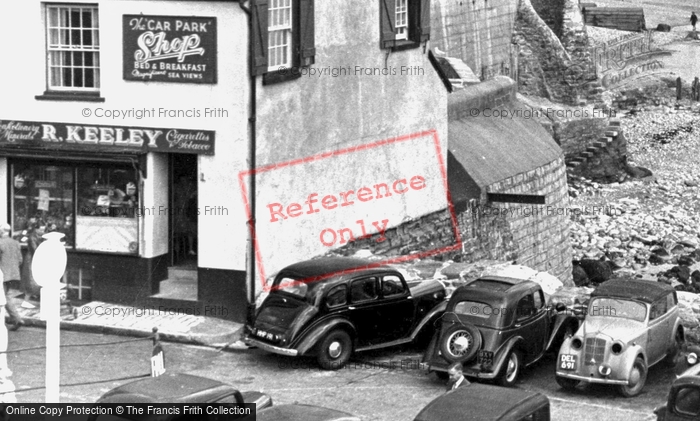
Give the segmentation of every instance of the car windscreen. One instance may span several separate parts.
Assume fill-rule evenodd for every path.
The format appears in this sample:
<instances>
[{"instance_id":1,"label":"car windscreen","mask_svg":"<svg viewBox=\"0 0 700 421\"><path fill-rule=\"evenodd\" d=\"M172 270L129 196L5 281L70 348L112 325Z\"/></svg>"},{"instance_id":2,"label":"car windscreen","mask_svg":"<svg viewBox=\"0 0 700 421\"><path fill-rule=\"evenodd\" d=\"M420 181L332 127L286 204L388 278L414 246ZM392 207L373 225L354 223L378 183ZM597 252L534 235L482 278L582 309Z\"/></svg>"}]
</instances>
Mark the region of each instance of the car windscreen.
<instances>
[{"instance_id":1,"label":"car windscreen","mask_svg":"<svg viewBox=\"0 0 700 421\"><path fill-rule=\"evenodd\" d=\"M617 298L599 297L591 300L588 309L587 317L612 317L629 319L642 322L646 319L647 311L647 306L639 302Z\"/></svg>"}]
</instances>

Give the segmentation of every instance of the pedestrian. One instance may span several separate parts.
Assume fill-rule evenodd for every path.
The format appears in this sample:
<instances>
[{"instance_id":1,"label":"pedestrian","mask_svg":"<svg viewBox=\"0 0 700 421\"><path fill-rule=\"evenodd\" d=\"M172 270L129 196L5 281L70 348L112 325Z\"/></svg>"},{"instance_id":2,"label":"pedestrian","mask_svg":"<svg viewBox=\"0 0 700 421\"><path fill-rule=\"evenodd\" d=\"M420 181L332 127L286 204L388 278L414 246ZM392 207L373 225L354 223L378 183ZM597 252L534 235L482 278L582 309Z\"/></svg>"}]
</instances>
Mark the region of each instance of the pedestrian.
<instances>
[{"instance_id":1,"label":"pedestrian","mask_svg":"<svg viewBox=\"0 0 700 421\"><path fill-rule=\"evenodd\" d=\"M696 26L698 19L697 14L696 16L695 12L692 12L690 19L693 29L693 31L696 31Z\"/></svg>"},{"instance_id":2,"label":"pedestrian","mask_svg":"<svg viewBox=\"0 0 700 421\"><path fill-rule=\"evenodd\" d=\"M15 386L11 379L12 372L9 368L7 360L7 356L6 352L8 347L8 333L4 324L0 324L0 403L17 403L15 392ZM4 321L5 315L5 309L6 299L4 295L0 293L0 316Z\"/></svg>"},{"instance_id":3,"label":"pedestrian","mask_svg":"<svg viewBox=\"0 0 700 421\"><path fill-rule=\"evenodd\" d=\"M463 368L462 363L456 362L449 366L447 372L449 376L449 382L448 380L446 391L448 392L456 389L460 387L470 385L470 382L464 377L463 372Z\"/></svg>"},{"instance_id":4,"label":"pedestrian","mask_svg":"<svg viewBox=\"0 0 700 421\"><path fill-rule=\"evenodd\" d=\"M31 298L38 300L40 288L33 277L31 268L32 264L33 256L37 248L42 241L46 228L45 224L32 219L28 228L27 235L27 251L22 272L22 287L25 297L25 301L22 306L29 308L35 307L30 303L27 300Z\"/></svg>"},{"instance_id":5,"label":"pedestrian","mask_svg":"<svg viewBox=\"0 0 700 421\"><path fill-rule=\"evenodd\" d=\"M0 227L0 270L3 274L3 282L6 301L5 306L10 319L12 327L9 329L15 331L24 323L14 304L13 298L9 295L11 282L19 285L21 277L21 272L22 256L20 243L11 237L11 226L3 223Z\"/></svg>"}]
</instances>

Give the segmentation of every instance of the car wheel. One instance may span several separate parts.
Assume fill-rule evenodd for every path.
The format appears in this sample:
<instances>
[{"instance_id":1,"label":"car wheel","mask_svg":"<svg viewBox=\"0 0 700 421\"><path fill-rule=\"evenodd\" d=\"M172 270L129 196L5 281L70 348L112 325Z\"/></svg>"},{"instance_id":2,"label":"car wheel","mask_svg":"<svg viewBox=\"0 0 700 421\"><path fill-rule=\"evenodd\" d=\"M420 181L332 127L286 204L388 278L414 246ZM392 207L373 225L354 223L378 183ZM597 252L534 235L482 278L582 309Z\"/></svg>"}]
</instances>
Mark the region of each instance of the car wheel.
<instances>
[{"instance_id":1,"label":"car wheel","mask_svg":"<svg viewBox=\"0 0 700 421\"><path fill-rule=\"evenodd\" d=\"M626 397L632 397L638 395L644 387L647 376L647 368L646 364L642 358L638 357L635 361L631 370L629 384L619 386L619 392Z\"/></svg>"},{"instance_id":2,"label":"car wheel","mask_svg":"<svg viewBox=\"0 0 700 421\"><path fill-rule=\"evenodd\" d=\"M684 342L679 330L677 330L674 336L673 347L668 353L663 362L669 367L674 367L677 359L681 353Z\"/></svg>"},{"instance_id":3,"label":"car wheel","mask_svg":"<svg viewBox=\"0 0 700 421\"><path fill-rule=\"evenodd\" d=\"M473 325L467 324L454 325L447 329L442 336L441 347L442 354L449 362L465 362L473 358L481 346L481 336L478 330Z\"/></svg>"},{"instance_id":4,"label":"car wheel","mask_svg":"<svg viewBox=\"0 0 700 421\"><path fill-rule=\"evenodd\" d=\"M520 352L516 350L511 350L507 356L503 366L501 372L497 378L497 383L503 386L509 387L514 386L520 374L522 367L522 358Z\"/></svg>"},{"instance_id":5,"label":"car wheel","mask_svg":"<svg viewBox=\"0 0 700 421\"><path fill-rule=\"evenodd\" d=\"M348 361L352 353L352 341L350 335L346 332L342 330L336 330L328 334L319 345L318 355L317 359L319 364L323 369L330 370L334 370L342 368Z\"/></svg>"},{"instance_id":6,"label":"car wheel","mask_svg":"<svg viewBox=\"0 0 700 421\"><path fill-rule=\"evenodd\" d=\"M581 382L581 381L564 377L558 376L556 376L556 381L558 385L562 388L566 390L574 390Z\"/></svg>"}]
</instances>

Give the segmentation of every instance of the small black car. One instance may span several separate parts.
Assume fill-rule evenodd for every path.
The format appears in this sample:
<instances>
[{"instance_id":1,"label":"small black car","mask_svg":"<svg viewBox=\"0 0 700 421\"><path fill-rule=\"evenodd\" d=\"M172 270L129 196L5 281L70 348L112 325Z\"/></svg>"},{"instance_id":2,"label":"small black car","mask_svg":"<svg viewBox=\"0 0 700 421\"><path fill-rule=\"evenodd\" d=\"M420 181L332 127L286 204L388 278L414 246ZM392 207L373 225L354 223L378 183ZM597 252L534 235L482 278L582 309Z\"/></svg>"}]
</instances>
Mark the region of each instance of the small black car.
<instances>
[{"instance_id":1,"label":"small black car","mask_svg":"<svg viewBox=\"0 0 700 421\"><path fill-rule=\"evenodd\" d=\"M338 369L345 365L354 351L361 351L397 345L413 341L425 329L431 329L445 309L445 289L439 281L429 280L409 286L399 271L395 268L365 259L326 257L293 264L281 270L274 280L270 292L257 312L254 323L245 327L244 341L250 345L278 354L291 356L316 355L319 365L325 369Z\"/></svg>"},{"instance_id":2,"label":"small black car","mask_svg":"<svg viewBox=\"0 0 700 421\"><path fill-rule=\"evenodd\" d=\"M537 421L550 421L550 403L548 398L540 393L511 388L503 388L480 384L472 384L468 386L462 386L443 395L430 402L416 417L413 421Z\"/></svg>"},{"instance_id":3,"label":"small black car","mask_svg":"<svg viewBox=\"0 0 700 421\"><path fill-rule=\"evenodd\" d=\"M455 290L450 299L442 321L441 330L433 338L424 357L430 371L435 371L442 377L452 363L461 362L466 376L495 380L502 385L510 386L515 383L523 367L539 360L549 348L556 349L564 338L577 330L578 320L574 315L558 313L566 308L562 304L556 310L546 305L543 291L538 283L513 278L489 276L474 281Z\"/></svg>"},{"instance_id":4,"label":"small black car","mask_svg":"<svg viewBox=\"0 0 700 421\"><path fill-rule=\"evenodd\" d=\"M668 395L667 403L654 411L657 416L657 421L667 421L696 420L700 419L700 377L693 375L685 375L676 379L673 383Z\"/></svg>"}]
</instances>

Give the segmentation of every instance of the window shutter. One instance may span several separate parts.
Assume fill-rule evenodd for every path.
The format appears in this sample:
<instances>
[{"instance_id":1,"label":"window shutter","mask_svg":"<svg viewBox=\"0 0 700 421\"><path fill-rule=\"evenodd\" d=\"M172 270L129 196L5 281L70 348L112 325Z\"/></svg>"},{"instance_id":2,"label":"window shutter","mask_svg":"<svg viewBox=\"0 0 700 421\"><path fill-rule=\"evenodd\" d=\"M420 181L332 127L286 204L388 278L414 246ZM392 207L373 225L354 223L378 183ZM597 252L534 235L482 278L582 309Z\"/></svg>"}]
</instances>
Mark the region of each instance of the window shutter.
<instances>
[{"instance_id":1,"label":"window shutter","mask_svg":"<svg viewBox=\"0 0 700 421\"><path fill-rule=\"evenodd\" d=\"M429 40L430 36L430 0L409 0L409 39L415 42L423 42Z\"/></svg>"},{"instance_id":2,"label":"window shutter","mask_svg":"<svg viewBox=\"0 0 700 421\"><path fill-rule=\"evenodd\" d=\"M314 0L299 0L300 12L300 36L299 38L300 66L304 67L315 63L315 39L314 16Z\"/></svg>"},{"instance_id":3,"label":"window shutter","mask_svg":"<svg viewBox=\"0 0 700 421\"><path fill-rule=\"evenodd\" d=\"M395 36L396 38L395 25L396 13L395 0L380 0L380 40L381 48L392 48L395 44Z\"/></svg>"},{"instance_id":4,"label":"window shutter","mask_svg":"<svg viewBox=\"0 0 700 421\"><path fill-rule=\"evenodd\" d=\"M418 41L422 42L426 41L430 39L430 0L420 0L419 21L419 36Z\"/></svg>"},{"instance_id":5,"label":"window shutter","mask_svg":"<svg viewBox=\"0 0 700 421\"><path fill-rule=\"evenodd\" d=\"M253 0L251 11L252 26L251 41L252 54L251 71L251 75L260 75L267 72L268 64L268 0Z\"/></svg>"}]
</instances>

